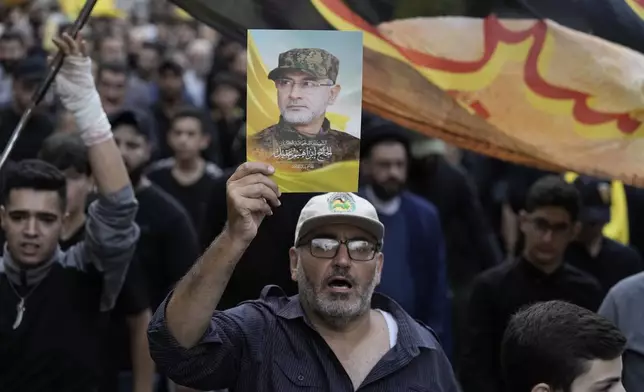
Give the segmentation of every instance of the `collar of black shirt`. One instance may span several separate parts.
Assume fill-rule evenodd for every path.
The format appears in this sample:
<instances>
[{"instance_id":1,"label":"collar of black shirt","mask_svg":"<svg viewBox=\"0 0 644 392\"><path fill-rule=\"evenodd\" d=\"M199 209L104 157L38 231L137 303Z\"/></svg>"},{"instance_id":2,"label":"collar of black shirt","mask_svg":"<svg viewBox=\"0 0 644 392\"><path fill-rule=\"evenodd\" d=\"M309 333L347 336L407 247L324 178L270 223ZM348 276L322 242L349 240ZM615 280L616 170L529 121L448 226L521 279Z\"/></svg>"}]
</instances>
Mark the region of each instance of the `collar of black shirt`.
<instances>
[{"instance_id":1,"label":"collar of black shirt","mask_svg":"<svg viewBox=\"0 0 644 392\"><path fill-rule=\"evenodd\" d=\"M536 279L545 280L553 279L557 279L565 273L566 266L564 261L553 273L548 274L534 266L533 264L523 257L520 257L518 261L519 267L523 270L530 276Z\"/></svg>"},{"instance_id":2,"label":"collar of black shirt","mask_svg":"<svg viewBox=\"0 0 644 392\"><path fill-rule=\"evenodd\" d=\"M31 287L37 284L46 277L54 263L62 258L63 254L59 246L55 251L51 258L36 265L24 265L14 260L13 260L6 244L4 245L4 253L1 261L0 272L4 272L13 285L20 287Z\"/></svg>"},{"instance_id":3,"label":"collar of black shirt","mask_svg":"<svg viewBox=\"0 0 644 392\"><path fill-rule=\"evenodd\" d=\"M419 348L434 350L438 348L438 339L436 335L430 328L419 321L415 320L410 316L394 301L388 297L382 294L374 293L372 297L372 308L381 310L390 313L395 320L398 326L398 343L412 354L417 356ZM299 300L299 294L288 298L280 287L272 285L264 288L261 295L261 299L266 300L270 297L282 297L282 306L277 313L277 316L290 320L297 319L301 319L312 328Z\"/></svg>"}]
</instances>

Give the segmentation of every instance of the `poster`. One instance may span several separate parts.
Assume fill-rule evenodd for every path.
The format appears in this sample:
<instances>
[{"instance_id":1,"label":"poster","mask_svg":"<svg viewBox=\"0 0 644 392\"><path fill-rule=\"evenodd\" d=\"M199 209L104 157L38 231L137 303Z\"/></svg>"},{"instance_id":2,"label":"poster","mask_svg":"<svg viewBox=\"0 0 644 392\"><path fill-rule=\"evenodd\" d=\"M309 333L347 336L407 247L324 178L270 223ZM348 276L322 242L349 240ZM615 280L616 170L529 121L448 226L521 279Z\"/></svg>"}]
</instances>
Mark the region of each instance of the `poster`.
<instances>
[{"instance_id":1,"label":"poster","mask_svg":"<svg viewBox=\"0 0 644 392\"><path fill-rule=\"evenodd\" d=\"M275 179L282 192L356 192L358 187L362 93L362 67L363 51L362 32L350 31L253 30L248 31L247 130L247 160L271 163L276 169Z\"/></svg>"}]
</instances>

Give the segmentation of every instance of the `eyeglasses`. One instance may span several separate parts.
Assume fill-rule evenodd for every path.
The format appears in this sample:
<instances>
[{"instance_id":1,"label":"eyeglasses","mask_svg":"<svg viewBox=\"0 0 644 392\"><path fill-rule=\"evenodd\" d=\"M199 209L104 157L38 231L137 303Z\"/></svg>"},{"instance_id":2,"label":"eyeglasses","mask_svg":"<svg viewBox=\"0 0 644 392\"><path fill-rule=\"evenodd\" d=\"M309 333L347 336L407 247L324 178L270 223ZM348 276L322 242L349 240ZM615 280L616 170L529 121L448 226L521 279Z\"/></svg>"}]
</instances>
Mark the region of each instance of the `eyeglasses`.
<instances>
[{"instance_id":1,"label":"eyeglasses","mask_svg":"<svg viewBox=\"0 0 644 392\"><path fill-rule=\"evenodd\" d=\"M565 233L570 229L570 225L566 223L556 223L554 224L544 219L540 218L532 218L531 222L536 231L542 234L544 234L551 231L553 235L557 235Z\"/></svg>"},{"instance_id":2,"label":"eyeglasses","mask_svg":"<svg viewBox=\"0 0 644 392\"><path fill-rule=\"evenodd\" d=\"M305 90L312 90L318 88L322 86L333 86L333 84L323 83L319 81L311 80L307 80L300 82L296 82L292 80L288 79L278 79L274 81L277 89L289 89L296 85Z\"/></svg>"},{"instance_id":3,"label":"eyeglasses","mask_svg":"<svg viewBox=\"0 0 644 392\"><path fill-rule=\"evenodd\" d=\"M322 238L315 238L308 242L311 255L315 257L327 259L332 259L336 257L341 244L346 245L348 252L350 258L355 261L369 261L373 260L376 254L380 249L380 244L375 244L365 240L352 239L354 240L345 240L341 241L336 239Z\"/></svg>"}]
</instances>

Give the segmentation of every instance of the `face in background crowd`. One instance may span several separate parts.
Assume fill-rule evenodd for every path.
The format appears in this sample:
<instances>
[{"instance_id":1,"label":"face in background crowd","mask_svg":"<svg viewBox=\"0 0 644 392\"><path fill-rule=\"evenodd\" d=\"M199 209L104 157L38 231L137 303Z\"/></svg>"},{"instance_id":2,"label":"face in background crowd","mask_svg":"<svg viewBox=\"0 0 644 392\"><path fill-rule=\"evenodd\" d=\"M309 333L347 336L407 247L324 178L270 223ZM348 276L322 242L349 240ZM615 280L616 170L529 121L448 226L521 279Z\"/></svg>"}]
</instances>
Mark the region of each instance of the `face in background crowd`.
<instances>
[{"instance_id":1,"label":"face in background crowd","mask_svg":"<svg viewBox=\"0 0 644 392\"><path fill-rule=\"evenodd\" d=\"M212 43L204 39L197 39L189 44L187 51L186 50L187 61L191 69L200 77L207 77L212 65L213 51L214 48Z\"/></svg>"},{"instance_id":2,"label":"face in background crowd","mask_svg":"<svg viewBox=\"0 0 644 392\"><path fill-rule=\"evenodd\" d=\"M328 80L319 80L304 72L298 71L285 73L281 78L275 81L277 92L277 100L281 115L286 122L295 125L307 125L324 117L328 106L334 103L340 91L340 86L334 85L332 81Z\"/></svg>"},{"instance_id":3,"label":"face in background crowd","mask_svg":"<svg viewBox=\"0 0 644 392\"><path fill-rule=\"evenodd\" d=\"M153 43L144 43L136 58L137 64L137 68L140 74L145 78L150 78L155 75L160 64L161 54L161 48Z\"/></svg>"},{"instance_id":4,"label":"face in background crowd","mask_svg":"<svg viewBox=\"0 0 644 392\"><path fill-rule=\"evenodd\" d=\"M119 37L106 37L98 41L98 57L99 61L103 62L114 63L127 63L127 50L125 40Z\"/></svg>"},{"instance_id":5,"label":"face in background crowd","mask_svg":"<svg viewBox=\"0 0 644 392\"><path fill-rule=\"evenodd\" d=\"M159 78L158 83L160 96L163 101L170 102L177 102L182 100L184 84L183 79L183 68L175 61L166 61L159 67Z\"/></svg>"},{"instance_id":6,"label":"face in background crowd","mask_svg":"<svg viewBox=\"0 0 644 392\"><path fill-rule=\"evenodd\" d=\"M54 167L44 162L35 160L26 160L18 163L8 170L3 196L4 202L1 210L2 228L5 234L7 247L12 258L17 262L27 265L37 265L51 258L58 244L66 208L66 184L64 175Z\"/></svg>"},{"instance_id":7,"label":"face in background crowd","mask_svg":"<svg viewBox=\"0 0 644 392\"><path fill-rule=\"evenodd\" d=\"M127 66L123 63L106 63L99 66L97 73L97 89L103 104L104 109L108 115L122 108L125 100L127 88Z\"/></svg>"},{"instance_id":8,"label":"face in background crowd","mask_svg":"<svg viewBox=\"0 0 644 392\"><path fill-rule=\"evenodd\" d=\"M39 158L57 167L64 174L66 181L66 213L68 217L77 217L85 211L88 196L94 187L87 148L78 134L74 133L64 133L60 132L52 135L45 140L39 154Z\"/></svg>"},{"instance_id":9,"label":"face in background crowd","mask_svg":"<svg viewBox=\"0 0 644 392\"><path fill-rule=\"evenodd\" d=\"M121 152L123 159L128 171L132 184L136 187L140 182L146 166L150 160L152 153L152 148L147 137L138 131L134 124L130 123L123 123L113 128L114 139Z\"/></svg>"},{"instance_id":10,"label":"face in background crowd","mask_svg":"<svg viewBox=\"0 0 644 392\"><path fill-rule=\"evenodd\" d=\"M387 201L391 200L400 194L404 188L407 180L408 166L408 155L406 147L402 142L395 140L383 140L373 145L364 159L363 171L377 197L382 200Z\"/></svg>"},{"instance_id":11,"label":"face in background crowd","mask_svg":"<svg viewBox=\"0 0 644 392\"><path fill-rule=\"evenodd\" d=\"M537 181L530 189L527 196L526 209L520 213L520 229L524 236L524 255L529 261L545 268L558 266L568 245L576 236L579 230L578 216L580 208L580 201L578 192L574 187L558 176L547 176Z\"/></svg>"},{"instance_id":12,"label":"face in background crowd","mask_svg":"<svg viewBox=\"0 0 644 392\"><path fill-rule=\"evenodd\" d=\"M20 35L16 33L6 33L0 37L0 64L6 72L12 73L18 62L26 56L27 52L26 46L24 41Z\"/></svg>"},{"instance_id":13,"label":"face in background crowd","mask_svg":"<svg viewBox=\"0 0 644 392\"><path fill-rule=\"evenodd\" d=\"M199 113L187 112L178 115L173 121L170 129L168 133L168 144L174 153L174 157L179 161L191 161L200 157L202 151L208 148L210 141L210 137L203 128L203 124Z\"/></svg>"},{"instance_id":14,"label":"face in background crowd","mask_svg":"<svg viewBox=\"0 0 644 392\"><path fill-rule=\"evenodd\" d=\"M364 230L348 225L331 225L314 230L305 236L298 246L290 250L291 278L298 283L300 298L304 306L330 326L342 327L369 311L373 292L379 283L383 264L383 256L379 251L377 240ZM338 242L350 241L350 243L340 244Z\"/></svg>"}]
</instances>

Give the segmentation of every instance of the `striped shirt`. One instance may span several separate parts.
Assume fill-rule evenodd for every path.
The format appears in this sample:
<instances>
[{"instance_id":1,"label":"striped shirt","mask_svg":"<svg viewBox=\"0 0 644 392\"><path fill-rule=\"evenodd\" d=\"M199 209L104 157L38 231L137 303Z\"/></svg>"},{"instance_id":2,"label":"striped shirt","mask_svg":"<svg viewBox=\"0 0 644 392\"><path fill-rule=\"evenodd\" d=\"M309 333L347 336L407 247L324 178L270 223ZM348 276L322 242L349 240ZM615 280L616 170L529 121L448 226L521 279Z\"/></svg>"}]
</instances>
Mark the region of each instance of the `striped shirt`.
<instances>
[{"instance_id":1,"label":"striped shirt","mask_svg":"<svg viewBox=\"0 0 644 392\"><path fill-rule=\"evenodd\" d=\"M281 392L303 390L330 391L354 391L351 380L333 352L307 319L297 296L289 297L278 286L266 286L258 300L244 302L234 308L213 313L210 325L198 344L189 349L182 348L168 330L165 319L165 309L168 298L158 309L150 325L149 332L150 352L160 371L179 384L202 390L222 389L227 388L236 392ZM373 294L372 307L391 313L398 325L397 344L377 363L358 390L368 392L411 391L456 392L457 388L452 369L432 330L412 319L397 303L382 295Z\"/></svg>"}]
</instances>

